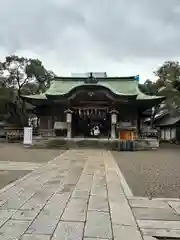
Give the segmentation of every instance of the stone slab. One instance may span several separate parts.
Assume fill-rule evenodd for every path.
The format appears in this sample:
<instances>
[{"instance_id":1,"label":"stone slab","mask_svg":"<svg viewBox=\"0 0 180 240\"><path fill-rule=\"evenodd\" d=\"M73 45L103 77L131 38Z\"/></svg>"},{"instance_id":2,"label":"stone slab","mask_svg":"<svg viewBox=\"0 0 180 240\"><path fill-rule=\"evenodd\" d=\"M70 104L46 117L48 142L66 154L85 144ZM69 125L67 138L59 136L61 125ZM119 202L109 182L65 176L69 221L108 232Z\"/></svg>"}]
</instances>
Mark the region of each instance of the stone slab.
<instances>
[{"instance_id":1,"label":"stone slab","mask_svg":"<svg viewBox=\"0 0 180 240\"><path fill-rule=\"evenodd\" d=\"M47 236L49 235L35 235L29 234L25 234L19 239L22 240L50 240L51 239L51 235Z\"/></svg>"},{"instance_id":2,"label":"stone slab","mask_svg":"<svg viewBox=\"0 0 180 240\"><path fill-rule=\"evenodd\" d=\"M91 196L90 196L88 208L88 211L98 211L109 212L108 198L106 197L99 196L95 195Z\"/></svg>"},{"instance_id":3,"label":"stone slab","mask_svg":"<svg viewBox=\"0 0 180 240\"><path fill-rule=\"evenodd\" d=\"M107 189L105 176L105 172L103 170L103 173L99 174L101 173L98 173L97 169L96 169L93 179L91 193L91 195L95 195L103 197L107 197Z\"/></svg>"},{"instance_id":4,"label":"stone slab","mask_svg":"<svg viewBox=\"0 0 180 240\"><path fill-rule=\"evenodd\" d=\"M11 209L7 210L0 210L0 227L9 219L11 218L16 211Z\"/></svg>"},{"instance_id":5,"label":"stone slab","mask_svg":"<svg viewBox=\"0 0 180 240\"><path fill-rule=\"evenodd\" d=\"M146 208L132 208L132 209L137 220L158 220L180 221L180 215L178 215L172 210L174 209L164 209Z\"/></svg>"},{"instance_id":6,"label":"stone slab","mask_svg":"<svg viewBox=\"0 0 180 240\"><path fill-rule=\"evenodd\" d=\"M43 190L39 190L41 191L38 191L20 208L22 210L34 210L36 208L42 209L51 195L53 194L48 192L43 192Z\"/></svg>"},{"instance_id":7,"label":"stone slab","mask_svg":"<svg viewBox=\"0 0 180 240\"><path fill-rule=\"evenodd\" d=\"M108 239L106 238L107 239L101 238L85 238L87 237L83 238L83 240L113 240L109 238Z\"/></svg>"},{"instance_id":8,"label":"stone slab","mask_svg":"<svg viewBox=\"0 0 180 240\"><path fill-rule=\"evenodd\" d=\"M129 197L133 196L133 194L128 184L127 183L125 178L120 168L118 167L116 161L115 163L115 160L113 164L116 169L116 173L117 173L121 183L121 185L123 189L123 190L127 197ZM110 156L111 158L112 156L112 155L109 151L108 153Z\"/></svg>"},{"instance_id":9,"label":"stone slab","mask_svg":"<svg viewBox=\"0 0 180 240\"><path fill-rule=\"evenodd\" d=\"M117 225L113 225L114 240L126 239L127 240L143 240L143 239L140 233L137 229L137 228L129 226Z\"/></svg>"},{"instance_id":10,"label":"stone slab","mask_svg":"<svg viewBox=\"0 0 180 240\"><path fill-rule=\"evenodd\" d=\"M141 229L141 231L144 235L153 236L166 238L164 237L168 238L180 238L180 230L171 229L173 230L165 229Z\"/></svg>"},{"instance_id":11,"label":"stone slab","mask_svg":"<svg viewBox=\"0 0 180 240\"><path fill-rule=\"evenodd\" d=\"M85 227L85 231L84 235L85 237L96 238L112 238L112 233L110 217L109 213L93 211L89 211L87 214L87 219Z\"/></svg>"},{"instance_id":12,"label":"stone slab","mask_svg":"<svg viewBox=\"0 0 180 240\"><path fill-rule=\"evenodd\" d=\"M65 183L64 185L63 183L57 192L58 193L71 193L74 189L76 185L75 183L73 184Z\"/></svg>"},{"instance_id":13,"label":"stone slab","mask_svg":"<svg viewBox=\"0 0 180 240\"><path fill-rule=\"evenodd\" d=\"M82 199L71 198L67 205L62 217L61 220L66 221L85 221L86 218L87 204L88 203L87 200L82 198Z\"/></svg>"},{"instance_id":14,"label":"stone slab","mask_svg":"<svg viewBox=\"0 0 180 240\"><path fill-rule=\"evenodd\" d=\"M176 213L180 214L180 201L176 202L178 201L168 201L168 203L171 207L172 208L173 208Z\"/></svg>"},{"instance_id":15,"label":"stone slab","mask_svg":"<svg viewBox=\"0 0 180 240\"><path fill-rule=\"evenodd\" d=\"M148 199L144 200L140 200L138 199L132 200L130 198L129 203L131 207L149 208L160 208L165 209L170 208L170 207L167 202L162 201L150 200Z\"/></svg>"},{"instance_id":16,"label":"stone slab","mask_svg":"<svg viewBox=\"0 0 180 240\"><path fill-rule=\"evenodd\" d=\"M115 224L123 225L128 226L136 226L136 223L133 215L130 208L127 204L121 204L117 202L112 202L110 199L110 208L112 223Z\"/></svg>"},{"instance_id":17,"label":"stone slab","mask_svg":"<svg viewBox=\"0 0 180 240\"><path fill-rule=\"evenodd\" d=\"M84 223L82 222L64 222L60 221L56 229L52 238L52 240L75 240L82 240L83 236Z\"/></svg>"},{"instance_id":18,"label":"stone slab","mask_svg":"<svg viewBox=\"0 0 180 240\"><path fill-rule=\"evenodd\" d=\"M106 174L107 186L109 204L110 208L111 218L112 224L116 224L128 226L136 226L136 223L130 207L128 203L127 199L122 188L121 181L117 172L117 163L116 165L113 159L110 155L107 155L107 161L105 157L104 159L105 169Z\"/></svg>"},{"instance_id":19,"label":"stone slab","mask_svg":"<svg viewBox=\"0 0 180 240\"><path fill-rule=\"evenodd\" d=\"M0 220L2 220L7 219L13 216L13 214L17 211L12 209L11 209L8 209L4 210L0 210Z\"/></svg>"},{"instance_id":20,"label":"stone slab","mask_svg":"<svg viewBox=\"0 0 180 240\"><path fill-rule=\"evenodd\" d=\"M92 184L93 174L88 174L88 171L87 170L83 170L80 178L78 182L77 183L76 187L83 190L87 190L91 189Z\"/></svg>"},{"instance_id":21,"label":"stone slab","mask_svg":"<svg viewBox=\"0 0 180 240\"><path fill-rule=\"evenodd\" d=\"M4 224L0 229L0 239L7 240L14 239L18 239L26 230L30 224L30 221L24 221L14 220L10 220Z\"/></svg>"},{"instance_id":22,"label":"stone slab","mask_svg":"<svg viewBox=\"0 0 180 240\"><path fill-rule=\"evenodd\" d=\"M72 196L72 198L82 198L88 200L89 199L90 191L86 190L77 189L77 188L73 191Z\"/></svg>"},{"instance_id":23,"label":"stone slab","mask_svg":"<svg viewBox=\"0 0 180 240\"><path fill-rule=\"evenodd\" d=\"M143 239L146 240L156 240L158 239L151 236L143 236Z\"/></svg>"},{"instance_id":24,"label":"stone slab","mask_svg":"<svg viewBox=\"0 0 180 240\"><path fill-rule=\"evenodd\" d=\"M18 210L11 218L15 220L30 220L28 221L35 219L38 214L39 214L41 210L40 208L36 208L32 210Z\"/></svg>"},{"instance_id":25,"label":"stone slab","mask_svg":"<svg viewBox=\"0 0 180 240\"><path fill-rule=\"evenodd\" d=\"M176 229L180 230L180 221L164 221L148 220L137 220L137 222L140 228L144 228L159 229Z\"/></svg>"},{"instance_id":26,"label":"stone slab","mask_svg":"<svg viewBox=\"0 0 180 240\"><path fill-rule=\"evenodd\" d=\"M96 187L93 187L91 193L91 195L95 195L105 197L107 197L107 188L105 186L103 187L96 185Z\"/></svg>"},{"instance_id":27,"label":"stone slab","mask_svg":"<svg viewBox=\"0 0 180 240\"><path fill-rule=\"evenodd\" d=\"M40 213L33 223L30 226L27 231L28 234L52 234L58 223L64 210L66 205L69 198L69 194L67 193L63 194L58 194L53 196L45 206Z\"/></svg>"},{"instance_id":28,"label":"stone slab","mask_svg":"<svg viewBox=\"0 0 180 240\"><path fill-rule=\"evenodd\" d=\"M11 199L7 200L7 202L0 207L0 210L7 209L18 209L25 204L28 199L30 199L30 198L33 194L24 193L24 194L19 195L21 196L12 197Z\"/></svg>"}]
</instances>

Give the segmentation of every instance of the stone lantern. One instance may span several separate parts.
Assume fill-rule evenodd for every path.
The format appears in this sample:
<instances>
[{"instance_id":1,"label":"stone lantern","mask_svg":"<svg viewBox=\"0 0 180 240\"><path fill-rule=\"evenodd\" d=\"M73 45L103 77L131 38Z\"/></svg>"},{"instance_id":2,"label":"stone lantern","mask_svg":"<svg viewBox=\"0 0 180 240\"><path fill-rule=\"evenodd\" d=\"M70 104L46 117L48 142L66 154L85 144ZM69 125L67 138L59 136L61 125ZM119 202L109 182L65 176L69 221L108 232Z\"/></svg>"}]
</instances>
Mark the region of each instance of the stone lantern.
<instances>
[{"instance_id":1,"label":"stone lantern","mask_svg":"<svg viewBox=\"0 0 180 240\"><path fill-rule=\"evenodd\" d=\"M67 138L71 138L72 136L72 115L73 111L69 109L68 109L64 112L66 113L66 117L67 129Z\"/></svg>"},{"instance_id":2,"label":"stone lantern","mask_svg":"<svg viewBox=\"0 0 180 240\"><path fill-rule=\"evenodd\" d=\"M116 110L112 110L111 112L110 110L111 118L111 139L115 139L116 137L116 131L117 117L118 111Z\"/></svg>"}]
</instances>

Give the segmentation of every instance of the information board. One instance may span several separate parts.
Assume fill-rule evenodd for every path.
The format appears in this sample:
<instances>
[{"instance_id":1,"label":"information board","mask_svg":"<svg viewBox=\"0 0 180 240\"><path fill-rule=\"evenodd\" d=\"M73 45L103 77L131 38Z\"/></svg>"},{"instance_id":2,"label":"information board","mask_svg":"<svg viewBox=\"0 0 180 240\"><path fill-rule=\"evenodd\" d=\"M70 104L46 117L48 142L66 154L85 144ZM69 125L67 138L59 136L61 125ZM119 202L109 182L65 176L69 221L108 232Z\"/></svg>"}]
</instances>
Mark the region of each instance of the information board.
<instances>
[{"instance_id":1,"label":"information board","mask_svg":"<svg viewBox=\"0 0 180 240\"><path fill-rule=\"evenodd\" d=\"M32 143L32 127L24 127L24 142L23 140L24 145L31 145Z\"/></svg>"}]
</instances>

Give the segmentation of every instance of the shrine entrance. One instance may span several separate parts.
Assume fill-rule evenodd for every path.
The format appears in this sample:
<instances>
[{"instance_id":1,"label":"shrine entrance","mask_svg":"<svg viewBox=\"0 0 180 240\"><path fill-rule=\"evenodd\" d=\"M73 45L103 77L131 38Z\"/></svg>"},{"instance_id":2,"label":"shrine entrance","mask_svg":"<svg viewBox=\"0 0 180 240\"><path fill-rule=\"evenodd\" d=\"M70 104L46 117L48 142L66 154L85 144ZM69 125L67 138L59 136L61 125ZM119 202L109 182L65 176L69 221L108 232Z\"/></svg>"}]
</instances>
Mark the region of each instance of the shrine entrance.
<instances>
[{"instance_id":1,"label":"shrine entrance","mask_svg":"<svg viewBox=\"0 0 180 240\"><path fill-rule=\"evenodd\" d=\"M108 138L110 134L111 124L110 118L110 114L108 112L108 108L78 108L80 109L75 109L73 113L72 124L72 133L74 137L85 137L87 138L94 137L94 135L92 135L92 131L93 127L98 126L98 127L100 131L100 134L97 136L103 138Z\"/></svg>"}]
</instances>

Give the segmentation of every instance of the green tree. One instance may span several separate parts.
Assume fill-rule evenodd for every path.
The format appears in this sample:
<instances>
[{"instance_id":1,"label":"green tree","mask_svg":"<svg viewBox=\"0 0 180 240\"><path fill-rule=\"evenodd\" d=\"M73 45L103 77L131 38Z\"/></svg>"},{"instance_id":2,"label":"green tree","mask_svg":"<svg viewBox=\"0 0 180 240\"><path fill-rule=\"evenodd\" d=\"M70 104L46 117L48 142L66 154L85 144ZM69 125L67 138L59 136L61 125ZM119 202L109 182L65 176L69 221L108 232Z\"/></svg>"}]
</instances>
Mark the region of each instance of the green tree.
<instances>
[{"instance_id":1,"label":"green tree","mask_svg":"<svg viewBox=\"0 0 180 240\"><path fill-rule=\"evenodd\" d=\"M32 86L31 87L33 86L33 83L36 87L33 88L35 90L36 88L36 93L40 93L44 92L47 88L49 88L51 82L55 76L55 74L51 71L46 69L43 65L41 61L37 59L29 59L29 63L26 68L26 74L28 78L32 80L33 81L28 83Z\"/></svg>"},{"instance_id":2,"label":"green tree","mask_svg":"<svg viewBox=\"0 0 180 240\"><path fill-rule=\"evenodd\" d=\"M162 66L161 66L154 72L156 77L158 78L155 84L156 86L157 91L159 95L163 95L167 98L166 99L164 102L163 109L165 109L169 111L172 115L176 115L179 114L178 107L179 109L180 103L180 67L179 62L175 61L167 61L165 62L164 62Z\"/></svg>"},{"instance_id":3,"label":"green tree","mask_svg":"<svg viewBox=\"0 0 180 240\"><path fill-rule=\"evenodd\" d=\"M140 84L140 88L142 92L148 95L157 95L158 93L156 85L156 83L148 79L143 83L145 84Z\"/></svg>"},{"instance_id":4,"label":"green tree","mask_svg":"<svg viewBox=\"0 0 180 240\"><path fill-rule=\"evenodd\" d=\"M22 94L33 94L45 91L46 88L49 87L51 81L55 76L53 72L46 69L43 65L41 61L37 59L26 58L17 56L15 55L5 57L5 61L0 63L0 87L2 92L5 91L4 93L9 91L11 97L7 94L8 104L7 103L4 105L11 114L11 118L12 117L21 125L27 124L27 119L28 121L25 105L21 97ZM4 97L0 102L6 102ZM6 92L5 89L9 89Z\"/></svg>"}]
</instances>

